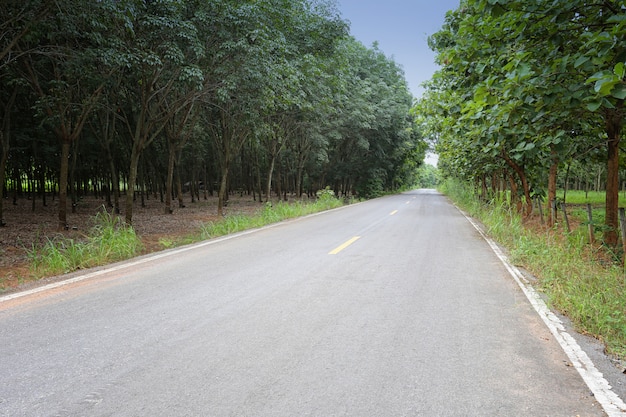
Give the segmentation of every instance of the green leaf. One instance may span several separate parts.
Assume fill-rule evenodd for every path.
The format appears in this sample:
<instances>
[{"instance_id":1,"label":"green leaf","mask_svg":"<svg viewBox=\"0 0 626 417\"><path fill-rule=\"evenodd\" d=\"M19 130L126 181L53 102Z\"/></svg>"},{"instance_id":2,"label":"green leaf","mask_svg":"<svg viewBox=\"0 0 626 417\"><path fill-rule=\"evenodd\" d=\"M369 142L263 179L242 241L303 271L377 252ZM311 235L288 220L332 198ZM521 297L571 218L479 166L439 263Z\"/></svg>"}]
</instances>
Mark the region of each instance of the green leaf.
<instances>
[{"instance_id":1,"label":"green leaf","mask_svg":"<svg viewBox=\"0 0 626 417\"><path fill-rule=\"evenodd\" d=\"M611 96L618 99L622 100L626 99L626 85L624 84L619 84L615 86L615 87L611 92Z\"/></svg>"},{"instance_id":2,"label":"green leaf","mask_svg":"<svg viewBox=\"0 0 626 417\"><path fill-rule=\"evenodd\" d=\"M593 75L587 79L586 83L589 83L597 81L607 77L613 74L608 71L600 71L598 72L597 72Z\"/></svg>"},{"instance_id":3,"label":"green leaf","mask_svg":"<svg viewBox=\"0 0 626 417\"><path fill-rule=\"evenodd\" d=\"M607 22L610 23L620 23L626 20L626 15L622 14L615 14L607 19Z\"/></svg>"},{"instance_id":4,"label":"green leaf","mask_svg":"<svg viewBox=\"0 0 626 417\"><path fill-rule=\"evenodd\" d=\"M619 81L613 77L607 77L597 81L594 87L594 90L601 95L604 96L610 95L613 88Z\"/></svg>"},{"instance_id":5,"label":"green leaf","mask_svg":"<svg viewBox=\"0 0 626 417\"><path fill-rule=\"evenodd\" d=\"M504 9L500 4L496 4L492 7L491 11L491 15L495 18L497 18L504 15L506 13L506 9Z\"/></svg>"},{"instance_id":6,"label":"green leaf","mask_svg":"<svg viewBox=\"0 0 626 417\"><path fill-rule=\"evenodd\" d=\"M615 105L609 100L605 97L602 100L602 102L603 106L609 109L615 109Z\"/></svg>"},{"instance_id":7,"label":"green leaf","mask_svg":"<svg viewBox=\"0 0 626 417\"><path fill-rule=\"evenodd\" d=\"M575 62L574 67L577 68L589 61L590 57L588 56L580 56Z\"/></svg>"},{"instance_id":8,"label":"green leaf","mask_svg":"<svg viewBox=\"0 0 626 417\"><path fill-rule=\"evenodd\" d=\"M592 102L587 105L587 109L593 112L597 111L602 105L602 101L603 100L599 99Z\"/></svg>"},{"instance_id":9,"label":"green leaf","mask_svg":"<svg viewBox=\"0 0 626 417\"><path fill-rule=\"evenodd\" d=\"M531 66L525 63L521 63L519 67L517 73L519 80L522 80L526 78L530 75L532 74Z\"/></svg>"},{"instance_id":10,"label":"green leaf","mask_svg":"<svg viewBox=\"0 0 626 417\"><path fill-rule=\"evenodd\" d=\"M616 64L614 68L614 73L619 79L623 79L625 74L626 74L626 65L623 63L625 62L620 62Z\"/></svg>"}]
</instances>

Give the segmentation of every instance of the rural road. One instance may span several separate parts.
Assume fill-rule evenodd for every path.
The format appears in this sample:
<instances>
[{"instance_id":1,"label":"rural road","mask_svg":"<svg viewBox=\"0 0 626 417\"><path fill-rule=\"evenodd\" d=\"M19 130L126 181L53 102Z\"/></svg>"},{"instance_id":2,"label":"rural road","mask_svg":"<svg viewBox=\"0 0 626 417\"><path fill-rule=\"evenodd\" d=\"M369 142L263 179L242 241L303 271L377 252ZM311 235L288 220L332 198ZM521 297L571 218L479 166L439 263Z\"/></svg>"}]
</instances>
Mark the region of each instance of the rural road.
<instances>
[{"instance_id":1,"label":"rural road","mask_svg":"<svg viewBox=\"0 0 626 417\"><path fill-rule=\"evenodd\" d=\"M133 263L76 283L12 299L0 299L0 416L555 416L602 416L606 415L562 349L496 255L472 225L444 197L433 191L422 190L386 197L169 253L147 262Z\"/></svg>"}]
</instances>

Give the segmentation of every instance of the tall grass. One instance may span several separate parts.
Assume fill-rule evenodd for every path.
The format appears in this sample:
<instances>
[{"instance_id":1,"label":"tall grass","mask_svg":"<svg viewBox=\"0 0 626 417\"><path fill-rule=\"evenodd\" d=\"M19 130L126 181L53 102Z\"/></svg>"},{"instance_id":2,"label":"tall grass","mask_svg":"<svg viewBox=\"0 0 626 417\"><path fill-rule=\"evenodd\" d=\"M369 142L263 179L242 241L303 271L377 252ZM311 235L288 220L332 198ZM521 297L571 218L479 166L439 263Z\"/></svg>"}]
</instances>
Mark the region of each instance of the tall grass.
<instances>
[{"instance_id":1,"label":"tall grass","mask_svg":"<svg viewBox=\"0 0 626 417\"><path fill-rule=\"evenodd\" d=\"M187 239L192 241L203 240L246 230L256 228L289 219L299 217L342 206L343 202L335 197L332 190L327 189L319 191L317 200L313 203L308 203L297 201L289 203L281 201L277 203L267 203L261 211L254 215L246 215L236 214L227 216L222 219L202 225L198 237Z\"/></svg>"},{"instance_id":2,"label":"tall grass","mask_svg":"<svg viewBox=\"0 0 626 417\"><path fill-rule=\"evenodd\" d=\"M461 207L484 224L489 235L509 250L511 261L529 271L538 278L538 288L547 295L549 303L572 320L579 331L592 335L604 342L609 352L626 359L626 284L626 280L623 268L614 264L599 261L598 249L586 243L585 230L581 228L568 234L556 229L532 229L525 226L517 213L502 202L481 203L474 194L471 186L449 179L440 189Z\"/></svg>"},{"instance_id":3,"label":"tall grass","mask_svg":"<svg viewBox=\"0 0 626 417\"><path fill-rule=\"evenodd\" d=\"M27 252L31 263L31 270L35 277L47 276L65 273L127 259L137 255L142 248L141 241L136 235L132 227L127 226L117 217L112 216L105 211L97 214L94 220L94 225L83 239L77 240L60 235L55 238L49 239L43 246L34 246Z\"/></svg>"}]
</instances>

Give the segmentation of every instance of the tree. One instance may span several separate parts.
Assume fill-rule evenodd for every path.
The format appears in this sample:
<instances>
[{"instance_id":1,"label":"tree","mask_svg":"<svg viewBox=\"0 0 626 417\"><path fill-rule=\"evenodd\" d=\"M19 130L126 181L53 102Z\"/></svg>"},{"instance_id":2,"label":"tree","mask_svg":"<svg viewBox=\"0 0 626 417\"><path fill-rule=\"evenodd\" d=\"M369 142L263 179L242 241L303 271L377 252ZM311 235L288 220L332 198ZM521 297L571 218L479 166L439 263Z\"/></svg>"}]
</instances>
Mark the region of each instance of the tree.
<instances>
[{"instance_id":1,"label":"tree","mask_svg":"<svg viewBox=\"0 0 626 417\"><path fill-rule=\"evenodd\" d=\"M412 100L402 71L393 60L387 58L375 45L370 50L353 39L347 39L342 46L342 61L335 66L344 73L337 78L340 84L335 115L336 133L332 135L328 154L329 174L336 193L344 195L354 190L360 195L367 197L375 196L392 187L394 167L402 163L395 152L402 144L411 139L412 120L408 117Z\"/></svg>"},{"instance_id":2,"label":"tree","mask_svg":"<svg viewBox=\"0 0 626 417\"><path fill-rule=\"evenodd\" d=\"M104 88L104 83L101 79L94 77L97 68L103 65L101 54L103 38L100 34L99 30L104 22L82 18L82 16L99 15L104 11L105 3L88 3L72 0L63 0L61 7L53 8L46 18L36 22L26 35L22 36L15 48L20 55L20 66L23 76L28 82L38 98L36 105L39 117L52 128L60 144L59 203L58 228L62 230L67 227L67 195L70 149L73 143L79 139L84 126Z\"/></svg>"},{"instance_id":3,"label":"tree","mask_svg":"<svg viewBox=\"0 0 626 417\"><path fill-rule=\"evenodd\" d=\"M486 152L492 159L500 157L515 171L523 184L528 174L520 163L532 167L531 178L546 166L550 166L548 193L554 196L557 165L574 154L582 154L597 146L594 124L603 124L608 153L607 214L605 242L613 246L616 242L617 210L617 174L619 166L618 146L623 120L623 100L626 96L622 81L619 63L624 53L622 17L624 13L622 8L612 6L611 2L557 2L547 1L527 2L515 0L462 1L458 10L449 14L444 29L431 38L431 45L438 53L438 60L443 66L436 81L446 80L443 84L430 86L453 100L447 107L461 117L450 123L451 133L475 145L469 158L478 157L478 152ZM529 200L531 184L524 185L524 193ZM455 141L447 133L442 141Z\"/></svg>"},{"instance_id":4,"label":"tree","mask_svg":"<svg viewBox=\"0 0 626 417\"><path fill-rule=\"evenodd\" d=\"M0 49L0 81L2 85L2 91L6 92L6 96L2 97L0 135L0 227L5 225L3 214L3 199L6 169L10 147L11 125L11 117L19 89L20 81L11 67L21 55L17 50L19 42L32 31L33 27L46 17L51 11L54 2L36 1L24 3L17 1L8 0L0 10Z\"/></svg>"},{"instance_id":5,"label":"tree","mask_svg":"<svg viewBox=\"0 0 626 417\"><path fill-rule=\"evenodd\" d=\"M133 104L121 107L123 117L131 147L130 164L128 172L128 190L125 205L125 220L127 224L132 224L134 195L140 157L147 147L155 141L163 132L168 123L181 112L189 112L193 101L197 99L196 91L201 90L204 79L202 71L198 67L198 63L204 54L204 49L195 26L188 20L187 9L184 3L172 0L145 3L138 0L127 9L127 13L134 13L130 29L119 35L123 43L122 62L127 62L128 70L122 73L126 81L119 93L119 101Z\"/></svg>"},{"instance_id":6,"label":"tree","mask_svg":"<svg viewBox=\"0 0 626 417\"><path fill-rule=\"evenodd\" d=\"M105 0L87 3L76 0L29 1L23 4L10 0L0 12L6 19L0 26L0 108L2 112L2 174L11 175L9 180L0 177L2 185L10 187L15 199L23 195L25 179L34 199L59 189L59 229L67 225L67 193L75 199L89 192L101 196L131 223L137 189L142 200L160 195L166 212L170 212L174 183L190 182L192 202L198 196L199 181L210 191L219 183L219 214L233 188L262 194L263 182L267 196L274 188L279 194L313 192L332 183L344 193L357 191L371 196L406 182L421 161L423 142L407 112L411 102L402 70L375 47L369 49L348 36L347 25L338 15L331 1L322 0L269 0L247 1L223 0ZM120 206L122 192L126 192L125 208Z\"/></svg>"}]
</instances>

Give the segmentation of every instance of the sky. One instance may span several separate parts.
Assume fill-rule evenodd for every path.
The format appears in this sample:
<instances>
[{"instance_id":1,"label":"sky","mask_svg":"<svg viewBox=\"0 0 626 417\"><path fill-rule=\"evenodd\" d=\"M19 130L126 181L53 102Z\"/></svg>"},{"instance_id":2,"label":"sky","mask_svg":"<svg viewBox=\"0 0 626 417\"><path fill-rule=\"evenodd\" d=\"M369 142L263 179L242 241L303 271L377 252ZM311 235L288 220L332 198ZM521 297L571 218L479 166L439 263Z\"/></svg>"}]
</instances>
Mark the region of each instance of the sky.
<instances>
[{"instance_id":1,"label":"sky","mask_svg":"<svg viewBox=\"0 0 626 417\"><path fill-rule=\"evenodd\" d=\"M369 47L376 41L379 49L403 68L410 90L415 97L420 97L423 90L420 86L423 82L428 81L438 68L434 61L435 56L428 46L427 38L441 29L447 11L456 9L459 5L459 0L337 0L338 7L344 20L350 21L350 33L363 44ZM437 156L429 152L426 159L426 163L437 166Z\"/></svg>"},{"instance_id":2,"label":"sky","mask_svg":"<svg viewBox=\"0 0 626 417\"><path fill-rule=\"evenodd\" d=\"M415 97L419 97L423 90L420 86L422 82L429 80L437 68L434 62L434 54L428 47L427 38L442 27L446 12L459 7L459 0L336 0L343 19L350 22L350 32L358 40L369 47L377 40L379 49L403 68L411 91Z\"/></svg>"}]
</instances>

